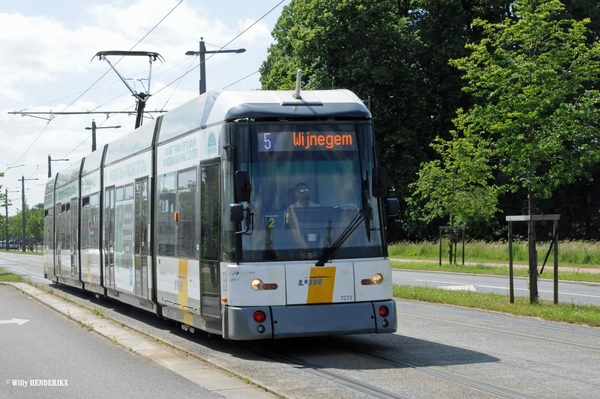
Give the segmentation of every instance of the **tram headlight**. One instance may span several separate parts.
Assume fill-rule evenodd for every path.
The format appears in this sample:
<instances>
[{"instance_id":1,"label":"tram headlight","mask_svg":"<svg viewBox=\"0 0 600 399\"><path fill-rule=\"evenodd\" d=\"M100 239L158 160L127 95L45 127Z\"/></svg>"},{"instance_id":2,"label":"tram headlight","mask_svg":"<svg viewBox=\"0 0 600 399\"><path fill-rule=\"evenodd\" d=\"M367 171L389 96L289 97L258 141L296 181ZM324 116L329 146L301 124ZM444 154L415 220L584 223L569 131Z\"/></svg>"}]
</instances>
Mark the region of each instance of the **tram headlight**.
<instances>
[{"instance_id":1,"label":"tram headlight","mask_svg":"<svg viewBox=\"0 0 600 399\"><path fill-rule=\"evenodd\" d=\"M252 289L257 290L261 290L263 287L263 281L259 279L254 279L253 281L252 279L251 285Z\"/></svg>"},{"instance_id":2,"label":"tram headlight","mask_svg":"<svg viewBox=\"0 0 600 399\"><path fill-rule=\"evenodd\" d=\"M364 285L378 285L382 283L383 281L383 277L380 273L376 273L371 279L365 279L361 280L361 284Z\"/></svg>"},{"instance_id":3,"label":"tram headlight","mask_svg":"<svg viewBox=\"0 0 600 399\"><path fill-rule=\"evenodd\" d=\"M372 279L373 283L374 284L378 285L382 283L383 279L383 276L381 274L377 273L377 275L376 273Z\"/></svg>"},{"instance_id":4,"label":"tram headlight","mask_svg":"<svg viewBox=\"0 0 600 399\"><path fill-rule=\"evenodd\" d=\"M275 283L265 283L260 279L256 279L252 280L251 285L252 289L257 290L276 290L279 286Z\"/></svg>"}]
</instances>

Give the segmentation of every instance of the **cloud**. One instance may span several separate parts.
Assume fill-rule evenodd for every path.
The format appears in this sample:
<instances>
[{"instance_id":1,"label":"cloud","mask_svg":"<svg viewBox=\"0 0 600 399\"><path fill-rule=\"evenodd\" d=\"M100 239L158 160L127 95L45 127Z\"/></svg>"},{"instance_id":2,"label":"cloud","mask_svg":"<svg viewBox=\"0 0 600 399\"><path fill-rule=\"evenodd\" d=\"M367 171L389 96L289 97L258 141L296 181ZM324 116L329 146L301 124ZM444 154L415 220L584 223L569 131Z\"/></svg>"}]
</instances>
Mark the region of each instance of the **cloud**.
<instances>
[{"instance_id":1,"label":"cloud","mask_svg":"<svg viewBox=\"0 0 600 399\"><path fill-rule=\"evenodd\" d=\"M267 42L267 46L275 41L272 38L270 29L265 23L260 22L250 28L240 39L246 43L253 44L258 44L263 45ZM238 21L238 27L241 32L248 28L255 23L255 20L246 18L245 19Z\"/></svg>"},{"instance_id":2,"label":"cloud","mask_svg":"<svg viewBox=\"0 0 600 399\"><path fill-rule=\"evenodd\" d=\"M20 12L0 12L0 50L5 56L0 64L0 172L14 164L25 164L29 166L8 170L7 176L0 181L4 188L21 184L15 180L21 176L40 178L36 198L28 191L32 203L43 201L43 183L47 174L47 155L57 158L68 157L73 163L91 151L90 131L86 129L94 119L99 126L122 125L122 129L104 129L97 133L98 148L132 130L135 118L127 115L111 115L107 121L105 114L62 116L55 116L52 121L7 114L15 110L48 111L88 111L93 110L114 111L129 110L135 113L135 100L107 62L92 58L98 51L131 49L141 38L148 34L134 50L159 52L166 60L165 64L153 63L151 97L147 104L146 110L165 109L170 110L196 96L198 92L198 58L185 56L185 51L198 49L198 41L203 37L210 51L225 45L273 7L273 2L266 0L229 0L218 2L183 2L167 17L155 27L179 2L175 0L96 0L92 2L53 2L51 6L34 9L28 6L15 6ZM210 58L206 64L208 90L220 89L256 71L266 56L266 50L272 42L269 26L282 10L277 9L265 19L259 22L227 47L248 49L244 54L220 54ZM124 78L148 78L148 59L144 57L127 57L120 61L116 56L110 59ZM228 90L250 90L259 87L257 74L232 86ZM52 165L53 173L66 168L70 164L61 162ZM183 79L177 80L189 71Z\"/></svg>"}]
</instances>

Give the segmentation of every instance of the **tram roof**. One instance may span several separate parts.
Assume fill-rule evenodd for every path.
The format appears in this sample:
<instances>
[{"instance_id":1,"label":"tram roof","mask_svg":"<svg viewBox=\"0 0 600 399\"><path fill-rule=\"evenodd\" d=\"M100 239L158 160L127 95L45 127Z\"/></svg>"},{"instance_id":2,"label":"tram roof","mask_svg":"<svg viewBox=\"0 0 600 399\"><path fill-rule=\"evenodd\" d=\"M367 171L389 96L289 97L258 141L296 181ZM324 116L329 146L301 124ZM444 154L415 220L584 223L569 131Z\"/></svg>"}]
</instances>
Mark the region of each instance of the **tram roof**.
<instances>
[{"instance_id":1,"label":"tram roof","mask_svg":"<svg viewBox=\"0 0 600 399\"><path fill-rule=\"evenodd\" d=\"M348 90L341 89L337 90L301 91L301 99L295 99L293 91L247 91L243 92L229 91L214 91L216 105L211 113L213 118L224 120L232 120L236 119L278 116L316 116L334 116L367 117L371 116L365 105L355 94Z\"/></svg>"},{"instance_id":2,"label":"tram roof","mask_svg":"<svg viewBox=\"0 0 600 399\"><path fill-rule=\"evenodd\" d=\"M210 124L248 118L318 117L346 117L369 118L371 114L361 100L350 90L340 90L302 91L300 100L293 97L294 91L214 91L208 92L170 111L163 116L160 131L159 142L163 142L184 133Z\"/></svg>"},{"instance_id":3,"label":"tram roof","mask_svg":"<svg viewBox=\"0 0 600 399\"><path fill-rule=\"evenodd\" d=\"M56 174L56 178L57 180L56 185L56 189L70 183L78 180L80 173L82 160L78 160L66 168Z\"/></svg>"},{"instance_id":4,"label":"tram roof","mask_svg":"<svg viewBox=\"0 0 600 399\"><path fill-rule=\"evenodd\" d=\"M291 117L298 118L341 117L370 118L371 114L362 101L352 91L342 89L338 90L301 91L301 100L293 97L294 91L210 91L191 100L165 114L162 119L158 141L160 143L210 124L249 118L278 118ZM108 165L121 159L147 150L151 147L156 121L152 121L108 144L103 165ZM46 192L53 189L55 178L57 188L76 180L80 174L84 175L98 168L102 160L103 147L86 156L82 171L81 161L72 164L47 183Z\"/></svg>"}]
</instances>

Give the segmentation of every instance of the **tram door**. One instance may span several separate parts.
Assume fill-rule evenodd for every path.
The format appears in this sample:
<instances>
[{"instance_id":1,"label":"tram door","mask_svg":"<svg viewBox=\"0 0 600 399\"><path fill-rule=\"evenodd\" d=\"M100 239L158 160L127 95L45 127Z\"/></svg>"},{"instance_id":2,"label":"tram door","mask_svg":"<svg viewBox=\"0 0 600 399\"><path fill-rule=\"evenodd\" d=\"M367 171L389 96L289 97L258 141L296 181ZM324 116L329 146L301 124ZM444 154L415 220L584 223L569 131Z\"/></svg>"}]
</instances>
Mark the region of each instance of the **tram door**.
<instances>
[{"instance_id":1,"label":"tram door","mask_svg":"<svg viewBox=\"0 0 600 399\"><path fill-rule=\"evenodd\" d=\"M105 195L104 202L105 206L104 213L104 255L105 259L104 263L105 267L105 282L104 287L115 290L114 259L114 242L115 220L115 191L114 186L105 190Z\"/></svg>"},{"instance_id":2,"label":"tram door","mask_svg":"<svg viewBox=\"0 0 600 399\"><path fill-rule=\"evenodd\" d=\"M56 208L58 216L57 219L57 229L56 233L57 245L57 261L58 275L64 278L73 278L76 276L77 264L77 199L72 199L70 202L58 204Z\"/></svg>"},{"instance_id":3,"label":"tram door","mask_svg":"<svg viewBox=\"0 0 600 399\"><path fill-rule=\"evenodd\" d=\"M64 229L63 222L63 216L64 206L61 204L57 204L55 208L55 225L55 242L54 246L55 250L55 275L57 276L62 275L62 253L64 245L63 242L64 239L63 234Z\"/></svg>"},{"instance_id":4,"label":"tram door","mask_svg":"<svg viewBox=\"0 0 600 399\"><path fill-rule=\"evenodd\" d=\"M219 234L220 216L220 169L219 164L213 164L211 165L201 165L201 182L200 193L201 197L200 212L200 261L201 275L200 279L201 287L201 312L209 324L211 318L220 319L221 315L220 313L219 258L220 238Z\"/></svg>"},{"instance_id":5,"label":"tram door","mask_svg":"<svg viewBox=\"0 0 600 399\"><path fill-rule=\"evenodd\" d=\"M148 257L147 227L148 205L148 179L146 178L135 182L135 211L134 242L135 286L135 295L140 296L144 298L148 298Z\"/></svg>"},{"instance_id":6,"label":"tram door","mask_svg":"<svg viewBox=\"0 0 600 399\"><path fill-rule=\"evenodd\" d=\"M71 231L70 250L70 263L71 267L70 272L70 277L79 279L78 260L78 231L79 227L78 214L78 198L73 198L70 202L70 220L68 220L69 227Z\"/></svg>"}]
</instances>

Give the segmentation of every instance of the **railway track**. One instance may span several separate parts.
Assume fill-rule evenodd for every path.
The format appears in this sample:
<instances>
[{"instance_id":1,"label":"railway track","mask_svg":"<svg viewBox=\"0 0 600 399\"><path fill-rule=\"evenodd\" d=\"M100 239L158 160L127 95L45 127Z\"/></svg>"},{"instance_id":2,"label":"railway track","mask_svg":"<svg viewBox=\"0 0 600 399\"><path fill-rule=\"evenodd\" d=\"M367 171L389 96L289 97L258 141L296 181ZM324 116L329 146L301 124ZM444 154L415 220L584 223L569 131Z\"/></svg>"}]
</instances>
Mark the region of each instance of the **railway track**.
<instances>
[{"instance_id":1,"label":"railway track","mask_svg":"<svg viewBox=\"0 0 600 399\"><path fill-rule=\"evenodd\" d=\"M399 360L386 356L378 355L357 349L351 345L344 342L343 338L329 338L327 347L339 351L339 355L356 356L366 359L370 362L383 363L381 369L392 367L405 370L448 383L470 390L474 390L497 397L511 399L538 399L541 397L492 384L476 379L467 377L433 367L427 366L411 361ZM290 355L278 350L271 350L258 346L250 345L250 349L256 353L275 361L301 368L303 371L336 383L344 387L349 388L376 398L398 398L407 399L420 397L399 392L395 392L378 387L373 384L351 377L330 369L316 362ZM399 375L397 379L410 378L410 375Z\"/></svg>"},{"instance_id":2,"label":"railway track","mask_svg":"<svg viewBox=\"0 0 600 399\"><path fill-rule=\"evenodd\" d=\"M409 315L401 310L404 308L427 311L439 314L459 316L476 320L482 320L488 322L499 323L530 328L552 332L563 333L576 336L597 338L600 343L600 329L595 330L589 327L575 327L565 326L557 324L543 323L539 321L531 321L508 317L504 314L502 317L491 314L483 314L446 308L436 308L403 301L398 307L399 314ZM523 339L543 341L556 344L573 346L596 351L600 351L600 345L588 345L569 341L561 339L556 339L535 335L516 332L501 328L482 326L476 324L456 321L445 318L444 323L457 325L479 329L502 334L516 336ZM422 313L416 314L411 312L410 317L415 317L430 320L440 321L439 317L425 315Z\"/></svg>"}]
</instances>

